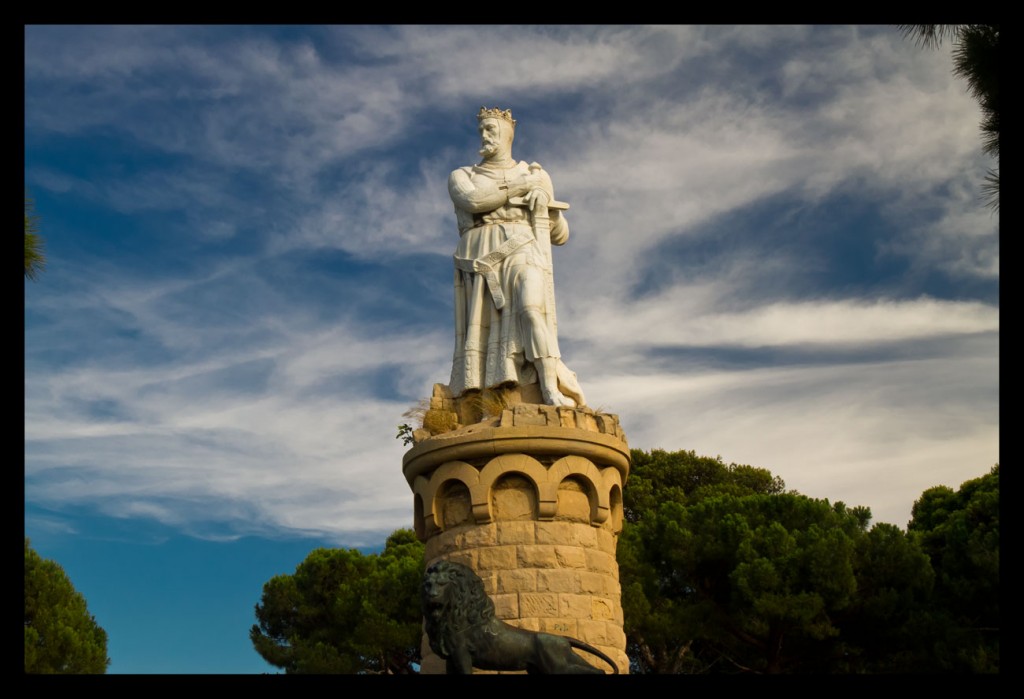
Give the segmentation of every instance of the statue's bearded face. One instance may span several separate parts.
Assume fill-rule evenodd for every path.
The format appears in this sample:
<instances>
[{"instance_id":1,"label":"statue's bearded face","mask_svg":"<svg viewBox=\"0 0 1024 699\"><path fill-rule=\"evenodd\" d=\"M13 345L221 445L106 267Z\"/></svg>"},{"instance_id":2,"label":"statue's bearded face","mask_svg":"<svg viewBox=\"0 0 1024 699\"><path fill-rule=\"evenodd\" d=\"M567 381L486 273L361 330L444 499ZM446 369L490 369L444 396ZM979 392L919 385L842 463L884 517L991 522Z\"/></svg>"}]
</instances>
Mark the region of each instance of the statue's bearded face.
<instances>
[{"instance_id":1,"label":"statue's bearded face","mask_svg":"<svg viewBox=\"0 0 1024 699\"><path fill-rule=\"evenodd\" d=\"M488 118L480 121L479 130L481 138L481 147L479 153L486 158L510 156L513 137L513 127L502 119Z\"/></svg>"}]
</instances>

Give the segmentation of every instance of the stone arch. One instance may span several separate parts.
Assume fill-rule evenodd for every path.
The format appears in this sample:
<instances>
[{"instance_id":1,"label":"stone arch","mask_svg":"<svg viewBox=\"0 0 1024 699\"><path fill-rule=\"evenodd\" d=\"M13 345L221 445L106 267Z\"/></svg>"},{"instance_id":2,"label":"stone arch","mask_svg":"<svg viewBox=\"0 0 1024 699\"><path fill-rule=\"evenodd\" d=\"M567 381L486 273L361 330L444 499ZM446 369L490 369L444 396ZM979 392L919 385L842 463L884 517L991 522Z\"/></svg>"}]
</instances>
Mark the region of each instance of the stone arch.
<instances>
[{"instance_id":1,"label":"stone arch","mask_svg":"<svg viewBox=\"0 0 1024 699\"><path fill-rule=\"evenodd\" d=\"M558 460L552 464L549 473L551 480L560 486L565 479L571 478L578 482L585 487L590 503L590 523L594 526L598 526L606 521L609 515L609 506L607 485L601 471L588 459L575 455L569 455Z\"/></svg>"},{"instance_id":2,"label":"stone arch","mask_svg":"<svg viewBox=\"0 0 1024 699\"><path fill-rule=\"evenodd\" d=\"M432 507L432 498L427 495L429 488L429 480L423 476L417 476L412 484L412 488L414 496L414 529L418 537L425 541L430 538L437 529L435 525Z\"/></svg>"},{"instance_id":3,"label":"stone arch","mask_svg":"<svg viewBox=\"0 0 1024 699\"><path fill-rule=\"evenodd\" d=\"M450 481L457 481L463 484L470 495L470 507L472 507L472 497L473 489L479 484L479 473L474 467L467 463L459 461L451 461L440 466L420 490L425 506L429 503L429 510L426 514L430 521L425 523L425 529L428 533L445 528L438 498L438 494L443 492L444 485ZM417 478L415 483L419 484L421 479Z\"/></svg>"},{"instance_id":4,"label":"stone arch","mask_svg":"<svg viewBox=\"0 0 1024 699\"><path fill-rule=\"evenodd\" d=\"M512 474L518 474L532 484L537 504L537 518L541 520L553 519L557 503L557 484L551 485L547 469L536 459L525 454L502 454L490 460L479 473L480 495L484 495L486 510L477 513L477 523L493 521L493 492L495 485L499 480Z\"/></svg>"},{"instance_id":5,"label":"stone arch","mask_svg":"<svg viewBox=\"0 0 1024 699\"><path fill-rule=\"evenodd\" d=\"M495 482L490 492L490 512L495 521L537 521L539 514L539 503L536 489L530 479L518 472L513 471L501 475Z\"/></svg>"},{"instance_id":6,"label":"stone arch","mask_svg":"<svg viewBox=\"0 0 1024 699\"><path fill-rule=\"evenodd\" d=\"M414 514L413 521L414 531L417 537L421 541L426 541L427 538L423 512L424 510L422 495L414 491Z\"/></svg>"},{"instance_id":7,"label":"stone arch","mask_svg":"<svg viewBox=\"0 0 1024 699\"><path fill-rule=\"evenodd\" d=\"M623 502L622 489L617 485L613 485L610 494L610 521L612 529L612 533L617 535L621 533L623 525Z\"/></svg>"},{"instance_id":8,"label":"stone arch","mask_svg":"<svg viewBox=\"0 0 1024 699\"><path fill-rule=\"evenodd\" d=\"M622 475L617 469L609 468L604 471L602 475L606 489L609 495L610 519L613 533L618 534L622 531L624 515L623 508L623 488Z\"/></svg>"},{"instance_id":9,"label":"stone arch","mask_svg":"<svg viewBox=\"0 0 1024 699\"><path fill-rule=\"evenodd\" d=\"M591 524L593 516L593 506L594 498L592 485L577 475L571 474L562 479L558 488L558 502L556 520Z\"/></svg>"},{"instance_id":10,"label":"stone arch","mask_svg":"<svg viewBox=\"0 0 1024 699\"><path fill-rule=\"evenodd\" d=\"M473 523L473 512L470 491L465 482L457 478L450 478L440 485L436 492L434 509L441 528L447 530L460 525Z\"/></svg>"}]
</instances>

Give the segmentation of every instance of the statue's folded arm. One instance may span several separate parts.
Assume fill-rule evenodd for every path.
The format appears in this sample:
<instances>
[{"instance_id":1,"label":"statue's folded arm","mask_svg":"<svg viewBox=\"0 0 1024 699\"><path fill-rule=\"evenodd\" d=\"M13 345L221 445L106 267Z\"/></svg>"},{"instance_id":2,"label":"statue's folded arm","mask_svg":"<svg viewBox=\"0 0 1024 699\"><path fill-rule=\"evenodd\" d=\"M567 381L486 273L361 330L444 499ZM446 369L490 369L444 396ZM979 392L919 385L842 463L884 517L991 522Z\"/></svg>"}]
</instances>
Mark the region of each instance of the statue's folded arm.
<instances>
[{"instance_id":1,"label":"statue's folded arm","mask_svg":"<svg viewBox=\"0 0 1024 699\"><path fill-rule=\"evenodd\" d=\"M477 186L462 169L453 171L449 178L449 192L453 202L457 208L473 213L483 213L495 210L505 204L508 196L505 190L501 190L492 182L486 181Z\"/></svg>"}]
</instances>

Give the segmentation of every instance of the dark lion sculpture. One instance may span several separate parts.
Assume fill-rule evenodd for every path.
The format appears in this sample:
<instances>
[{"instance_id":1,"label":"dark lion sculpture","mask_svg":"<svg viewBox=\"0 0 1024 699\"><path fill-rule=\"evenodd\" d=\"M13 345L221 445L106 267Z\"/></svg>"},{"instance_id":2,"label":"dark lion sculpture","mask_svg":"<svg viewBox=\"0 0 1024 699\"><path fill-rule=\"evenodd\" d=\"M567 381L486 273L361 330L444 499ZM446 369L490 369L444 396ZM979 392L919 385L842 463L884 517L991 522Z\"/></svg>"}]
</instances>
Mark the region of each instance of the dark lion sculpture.
<instances>
[{"instance_id":1,"label":"dark lion sculpture","mask_svg":"<svg viewBox=\"0 0 1024 699\"><path fill-rule=\"evenodd\" d=\"M481 580L470 568L455 562L439 561L426 569L422 591L422 605L426 629L432 650L447 661L447 674L471 674L474 667L485 670L525 670L529 673L550 674L605 674L602 670L590 664L573 652L571 648L578 648L601 658L618 674L618 667L608 656L592 646L573 638L519 629L496 618L492 601L486 594Z\"/></svg>"}]
</instances>

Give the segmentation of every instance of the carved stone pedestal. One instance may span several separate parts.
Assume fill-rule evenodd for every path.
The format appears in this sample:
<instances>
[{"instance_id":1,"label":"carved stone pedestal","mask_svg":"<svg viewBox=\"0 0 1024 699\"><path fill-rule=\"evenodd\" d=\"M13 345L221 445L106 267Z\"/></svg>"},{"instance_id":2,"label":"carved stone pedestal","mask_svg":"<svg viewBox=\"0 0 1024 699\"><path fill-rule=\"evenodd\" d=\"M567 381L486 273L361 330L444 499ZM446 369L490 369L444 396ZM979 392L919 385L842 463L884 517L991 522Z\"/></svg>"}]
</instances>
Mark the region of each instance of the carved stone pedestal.
<instances>
[{"instance_id":1,"label":"carved stone pedestal","mask_svg":"<svg viewBox=\"0 0 1024 699\"><path fill-rule=\"evenodd\" d=\"M600 649L615 660L621 673L628 673L616 549L622 525L622 490L630 463L628 446L616 416L582 409L521 403L503 408L499 416L432 436L423 435L403 459L403 472L414 493L414 525L418 536L426 543L426 565L445 558L467 565L479 575L500 619L522 628L574 637ZM445 661L433 654L424 635L422 674L444 673ZM609 669L599 658L579 653L595 666Z\"/></svg>"}]
</instances>

